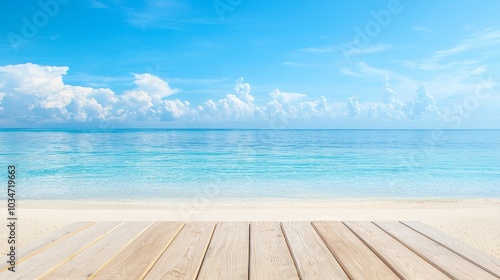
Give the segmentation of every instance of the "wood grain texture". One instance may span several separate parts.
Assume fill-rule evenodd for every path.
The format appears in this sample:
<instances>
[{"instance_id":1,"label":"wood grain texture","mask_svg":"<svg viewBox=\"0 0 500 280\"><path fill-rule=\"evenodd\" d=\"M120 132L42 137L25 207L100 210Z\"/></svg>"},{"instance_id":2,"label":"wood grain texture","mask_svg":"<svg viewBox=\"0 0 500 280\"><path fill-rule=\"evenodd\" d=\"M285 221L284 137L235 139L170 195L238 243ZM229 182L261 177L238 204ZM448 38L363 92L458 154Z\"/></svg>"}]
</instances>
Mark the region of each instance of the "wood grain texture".
<instances>
[{"instance_id":1,"label":"wood grain texture","mask_svg":"<svg viewBox=\"0 0 500 280\"><path fill-rule=\"evenodd\" d=\"M422 223L413 221L406 221L402 223L436 242L479 266L500 278L500 260L497 259L450 236ZM500 239L500 233L498 233L499 237Z\"/></svg>"},{"instance_id":2,"label":"wood grain texture","mask_svg":"<svg viewBox=\"0 0 500 280\"><path fill-rule=\"evenodd\" d=\"M449 277L423 259L386 233L371 222L343 222L350 229L387 264L403 279L440 280L451 279Z\"/></svg>"},{"instance_id":3,"label":"wood grain texture","mask_svg":"<svg viewBox=\"0 0 500 280\"><path fill-rule=\"evenodd\" d=\"M268 279L273 279L277 280L282 279L299 279L298 273L281 229L279 222L252 222L250 226L250 260L249 279L255 280Z\"/></svg>"},{"instance_id":4,"label":"wood grain texture","mask_svg":"<svg viewBox=\"0 0 500 280\"><path fill-rule=\"evenodd\" d=\"M16 264L16 273L6 270L0 273L0 279L143 279L236 279L375 279L470 279L479 280L500 279L495 275L497 260L434 229L416 222L281 222L190 222L186 224L182 222L85 222L71 225L23 249L24 259Z\"/></svg>"},{"instance_id":5,"label":"wood grain texture","mask_svg":"<svg viewBox=\"0 0 500 280\"><path fill-rule=\"evenodd\" d=\"M484 280L493 279L499 279L486 271L465 259L423 235L398 222L373 222L386 232L398 240L421 257L434 265L453 278L460 279L466 279L475 280L480 279Z\"/></svg>"},{"instance_id":6,"label":"wood grain texture","mask_svg":"<svg viewBox=\"0 0 500 280\"><path fill-rule=\"evenodd\" d=\"M282 228L296 264L301 279L323 279L327 280L334 279L349 279L333 255L309 222L282 222Z\"/></svg>"},{"instance_id":7,"label":"wood grain texture","mask_svg":"<svg viewBox=\"0 0 500 280\"><path fill-rule=\"evenodd\" d=\"M39 278L46 280L51 279L55 280L62 279L70 280L71 279L85 279L96 272L103 265L103 260L107 260L111 259L123 249L151 224L151 222L125 222L116 229L98 241L81 253L48 274Z\"/></svg>"},{"instance_id":8,"label":"wood grain texture","mask_svg":"<svg viewBox=\"0 0 500 280\"><path fill-rule=\"evenodd\" d=\"M216 227L197 279L204 280L238 280L248 279L249 247L249 222L219 222Z\"/></svg>"},{"instance_id":9,"label":"wood grain texture","mask_svg":"<svg viewBox=\"0 0 500 280\"><path fill-rule=\"evenodd\" d=\"M108 261L94 274L89 277L89 279L142 279L147 273L185 225L181 222L155 222L115 257Z\"/></svg>"},{"instance_id":10,"label":"wood grain texture","mask_svg":"<svg viewBox=\"0 0 500 280\"><path fill-rule=\"evenodd\" d=\"M18 264L30 257L41 251L46 249L53 245L78 232L95 223L91 222L76 222L60 229L54 232L48 236L44 238L38 240L26 246L22 247L18 250L17 255ZM0 272L4 271L8 268L7 264L5 267L4 265L7 261L7 257L2 259Z\"/></svg>"},{"instance_id":11,"label":"wood grain texture","mask_svg":"<svg viewBox=\"0 0 500 280\"><path fill-rule=\"evenodd\" d=\"M215 222L188 222L172 243L158 260L143 280L172 279L196 279L199 270L215 227Z\"/></svg>"},{"instance_id":12,"label":"wood grain texture","mask_svg":"<svg viewBox=\"0 0 500 280\"><path fill-rule=\"evenodd\" d=\"M400 279L396 274L353 233L341 222L312 222L313 225L335 257L351 279Z\"/></svg>"},{"instance_id":13,"label":"wood grain texture","mask_svg":"<svg viewBox=\"0 0 500 280\"><path fill-rule=\"evenodd\" d=\"M48 271L62 263L77 255L86 248L105 236L118 226L120 222L101 222L88 227L44 250L29 258L17 266L17 271L14 275L9 271L5 271L0 274L0 279L36 279Z\"/></svg>"}]
</instances>

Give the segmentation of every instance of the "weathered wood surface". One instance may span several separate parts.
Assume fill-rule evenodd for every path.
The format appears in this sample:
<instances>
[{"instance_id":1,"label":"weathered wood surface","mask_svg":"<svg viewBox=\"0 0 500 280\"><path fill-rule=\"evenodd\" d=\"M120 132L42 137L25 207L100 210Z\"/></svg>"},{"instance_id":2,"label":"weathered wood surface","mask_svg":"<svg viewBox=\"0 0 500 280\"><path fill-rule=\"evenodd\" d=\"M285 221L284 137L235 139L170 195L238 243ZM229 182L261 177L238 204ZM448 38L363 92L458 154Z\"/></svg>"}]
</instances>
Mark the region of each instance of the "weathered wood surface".
<instances>
[{"instance_id":1,"label":"weathered wood surface","mask_svg":"<svg viewBox=\"0 0 500 280\"><path fill-rule=\"evenodd\" d=\"M0 269L0 279L194 279L308 279L500 279L500 261L441 232L418 222L341 222L337 221L271 222L188 222L164 221L160 222L86 222L76 223L58 231L47 237L19 250L15 271L11 272L4 263Z\"/></svg>"}]
</instances>

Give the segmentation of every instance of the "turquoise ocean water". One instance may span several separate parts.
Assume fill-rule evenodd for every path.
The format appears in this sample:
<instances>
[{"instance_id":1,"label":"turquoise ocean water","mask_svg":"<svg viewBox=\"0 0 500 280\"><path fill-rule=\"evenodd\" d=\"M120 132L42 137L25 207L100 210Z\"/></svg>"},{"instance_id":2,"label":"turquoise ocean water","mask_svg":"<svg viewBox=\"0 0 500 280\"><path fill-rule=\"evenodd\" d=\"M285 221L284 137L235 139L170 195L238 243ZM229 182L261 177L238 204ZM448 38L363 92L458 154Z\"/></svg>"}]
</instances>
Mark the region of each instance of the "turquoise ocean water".
<instances>
[{"instance_id":1,"label":"turquoise ocean water","mask_svg":"<svg viewBox=\"0 0 500 280\"><path fill-rule=\"evenodd\" d=\"M7 182L7 165L15 164L17 172L17 198L23 199L128 200L159 200L167 198L215 197L226 198L426 198L500 198L500 130L241 130L0 130L0 161L5 171L4 181Z\"/></svg>"}]
</instances>

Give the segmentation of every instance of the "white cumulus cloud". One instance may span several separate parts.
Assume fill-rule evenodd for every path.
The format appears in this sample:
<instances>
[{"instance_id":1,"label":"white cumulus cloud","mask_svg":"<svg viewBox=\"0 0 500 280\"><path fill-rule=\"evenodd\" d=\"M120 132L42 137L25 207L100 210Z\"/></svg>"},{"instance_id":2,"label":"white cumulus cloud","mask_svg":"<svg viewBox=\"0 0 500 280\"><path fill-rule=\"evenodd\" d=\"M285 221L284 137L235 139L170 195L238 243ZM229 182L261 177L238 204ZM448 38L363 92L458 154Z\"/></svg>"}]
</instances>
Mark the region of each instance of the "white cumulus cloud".
<instances>
[{"instance_id":1,"label":"white cumulus cloud","mask_svg":"<svg viewBox=\"0 0 500 280\"><path fill-rule=\"evenodd\" d=\"M402 108L405 112L410 118L418 118L427 115L438 115L439 113L438 109L435 104L433 97L428 93L426 84L421 84L418 89L416 97L405 104Z\"/></svg>"},{"instance_id":2,"label":"white cumulus cloud","mask_svg":"<svg viewBox=\"0 0 500 280\"><path fill-rule=\"evenodd\" d=\"M361 111L360 108L360 106L358 100L359 99L357 95L349 98L346 104L347 112L347 116L353 118L359 116Z\"/></svg>"},{"instance_id":3,"label":"white cumulus cloud","mask_svg":"<svg viewBox=\"0 0 500 280\"><path fill-rule=\"evenodd\" d=\"M184 115L188 111L189 103L164 99L179 91L169 87L168 83L160 78L150 74L134 74L137 88L120 95L107 88L94 88L68 85L63 82L63 77L70 68L63 66L44 66L28 63L15 65L0 66L0 77L3 82L1 104L4 109L0 113L1 118L32 120L39 122L85 122L101 120L129 120L138 119L143 120L158 119L166 114L175 117Z\"/></svg>"},{"instance_id":4,"label":"white cumulus cloud","mask_svg":"<svg viewBox=\"0 0 500 280\"><path fill-rule=\"evenodd\" d=\"M209 120L220 120L224 121L231 120L240 120L253 119L255 113L258 108L253 103L255 99L250 93L251 89L250 84L243 82L243 77L236 80L234 88L235 93L228 94L223 98L219 99L218 101L208 100L196 108L201 118Z\"/></svg>"},{"instance_id":5,"label":"white cumulus cloud","mask_svg":"<svg viewBox=\"0 0 500 280\"><path fill-rule=\"evenodd\" d=\"M251 91L251 85L240 78L235 81L233 91L218 99L209 99L193 106L191 102L171 97L181 90L171 87L166 80L149 73L134 74L134 87L121 93L116 93L112 89L75 86L64 83L63 78L70 68L63 66L46 66L28 63L15 65L0 66L0 124L30 123L42 126L49 123L119 122L123 124L141 122L178 121L186 121L190 123L205 122L220 124L233 121L270 123L276 120L283 122L311 120L391 120L398 121L439 120L444 118L434 99L428 90L426 83L419 86L414 97L406 101L398 100L396 91L390 87L388 77L378 100L363 100L357 95L350 97L344 102L329 100L324 96L309 98L306 94L282 91L278 89L271 91L266 99L257 101ZM482 72L480 67L476 72Z\"/></svg>"},{"instance_id":6,"label":"white cumulus cloud","mask_svg":"<svg viewBox=\"0 0 500 280\"><path fill-rule=\"evenodd\" d=\"M143 74L134 74L135 79L134 83L138 86L138 90L144 91L154 98L160 98L167 97L178 92L180 90L170 88L167 82L158 77L148 73Z\"/></svg>"}]
</instances>

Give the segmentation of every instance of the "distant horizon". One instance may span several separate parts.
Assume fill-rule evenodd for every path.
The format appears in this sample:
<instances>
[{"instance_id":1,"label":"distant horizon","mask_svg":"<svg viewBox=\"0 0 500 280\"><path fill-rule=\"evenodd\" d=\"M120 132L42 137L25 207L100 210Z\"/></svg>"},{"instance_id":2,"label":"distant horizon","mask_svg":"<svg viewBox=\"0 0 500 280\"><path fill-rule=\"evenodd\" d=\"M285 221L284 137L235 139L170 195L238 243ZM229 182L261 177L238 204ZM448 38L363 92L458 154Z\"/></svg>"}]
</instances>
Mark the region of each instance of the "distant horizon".
<instances>
[{"instance_id":1,"label":"distant horizon","mask_svg":"<svg viewBox=\"0 0 500 280\"><path fill-rule=\"evenodd\" d=\"M198 130L221 131L252 131L256 130L273 131L290 131L313 130L382 130L380 131L386 130L391 131L395 130L406 131L473 131L500 131L500 128L460 128L456 129L426 128L204 128L171 128L153 127L145 128L147 127L137 128L111 128L107 129L91 128L25 128L20 127L16 128L0 128L0 131L16 130L39 131L100 131L104 132L113 131L130 131L135 130L139 131L144 130L173 131L194 130L194 131Z\"/></svg>"},{"instance_id":2,"label":"distant horizon","mask_svg":"<svg viewBox=\"0 0 500 280\"><path fill-rule=\"evenodd\" d=\"M496 152L500 138L500 130L310 130L185 130L146 129L128 130L73 130L0 130L0 159L14 165L22 175L22 190L19 194L23 200L30 199L103 199L111 200L130 199L134 201L179 198L191 198L210 193L217 199L246 198L333 198L419 198L485 198L500 197L498 165L500 161L500 154Z\"/></svg>"}]
</instances>

